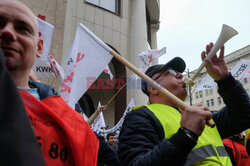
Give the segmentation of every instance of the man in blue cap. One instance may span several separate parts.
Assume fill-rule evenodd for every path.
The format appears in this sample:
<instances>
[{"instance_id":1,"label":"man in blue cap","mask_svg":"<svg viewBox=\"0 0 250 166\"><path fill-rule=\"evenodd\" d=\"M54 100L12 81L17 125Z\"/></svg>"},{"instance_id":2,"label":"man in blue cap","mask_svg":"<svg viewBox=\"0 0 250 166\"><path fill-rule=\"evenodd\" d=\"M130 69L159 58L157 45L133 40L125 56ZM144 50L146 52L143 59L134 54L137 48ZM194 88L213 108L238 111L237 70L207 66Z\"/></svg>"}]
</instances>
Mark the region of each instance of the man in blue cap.
<instances>
[{"instance_id":1,"label":"man in blue cap","mask_svg":"<svg viewBox=\"0 0 250 166\"><path fill-rule=\"evenodd\" d=\"M223 145L221 138L225 138L236 133L244 130L250 127L250 101L247 93L239 81L236 81L228 70L224 58L224 47L221 48L219 57L215 56L210 60L205 57L213 46L213 42L206 46L206 50L201 53L202 60L206 62L206 68L211 77L218 83L218 91L223 99L226 106L219 111L212 114L207 107L200 105L190 106L184 110L180 110L177 105L169 100L156 88L142 80L142 91L148 96L150 104L136 107L125 118L119 139L119 148L118 153L121 165L141 165L197 165L231 165L231 161ZM165 88L170 92L180 99L184 101L187 95L186 86L183 81L183 77L182 73L186 66L184 61L181 58L177 57L164 65L155 65L150 67L146 72L146 74ZM206 126L206 120L213 120L217 126L213 128Z\"/></svg>"}]
</instances>

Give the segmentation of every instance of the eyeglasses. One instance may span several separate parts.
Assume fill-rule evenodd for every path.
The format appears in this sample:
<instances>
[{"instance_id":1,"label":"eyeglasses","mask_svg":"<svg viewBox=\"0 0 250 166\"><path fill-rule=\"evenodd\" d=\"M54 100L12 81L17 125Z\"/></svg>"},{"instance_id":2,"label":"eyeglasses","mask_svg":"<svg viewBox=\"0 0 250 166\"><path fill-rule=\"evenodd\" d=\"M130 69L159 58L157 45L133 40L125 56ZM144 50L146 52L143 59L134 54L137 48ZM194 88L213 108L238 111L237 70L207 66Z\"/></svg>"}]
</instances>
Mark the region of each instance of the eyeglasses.
<instances>
[{"instance_id":1,"label":"eyeglasses","mask_svg":"<svg viewBox=\"0 0 250 166\"><path fill-rule=\"evenodd\" d=\"M170 69L166 71L157 76L154 80L155 81L161 77L162 75L169 74L175 77L179 74L174 70Z\"/></svg>"}]
</instances>

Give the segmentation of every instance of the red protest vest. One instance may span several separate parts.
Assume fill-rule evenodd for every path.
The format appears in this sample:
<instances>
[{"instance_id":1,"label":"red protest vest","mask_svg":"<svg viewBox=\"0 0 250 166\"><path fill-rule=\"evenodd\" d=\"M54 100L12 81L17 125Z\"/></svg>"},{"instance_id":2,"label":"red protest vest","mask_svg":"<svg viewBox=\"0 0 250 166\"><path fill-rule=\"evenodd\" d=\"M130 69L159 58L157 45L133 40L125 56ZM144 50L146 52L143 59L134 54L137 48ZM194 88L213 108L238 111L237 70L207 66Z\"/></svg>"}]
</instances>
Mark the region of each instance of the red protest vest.
<instances>
[{"instance_id":1,"label":"red protest vest","mask_svg":"<svg viewBox=\"0 0 250 166\"><path fill-rule=\"evenodd\" d=\"M250 159L246 150L246 147L238 142L237 141L233 141L230 139L224 139L223 141L224 145L225 145L231 148L233 152L234 158L236 162L237 166L249 166L250 164Z\"/></svg>"},{"instance_id":2,"label":"red protest vest","mask_svg":"<svg viewBox=\"0 0 250 166\"><path fill-rule=\"evenodd\" d=\"M19 88L19 92L21 96L31 123L33 127L36 137L41 149L45 162L47 166L67 166L71 165L82 166L96 166L97 162L97 158L99 145L99 141L90 127L84 119L74 110L59 96L54 96L50 97L40 100L37 99L28 92Z\"/></svg>"}]
</instances>

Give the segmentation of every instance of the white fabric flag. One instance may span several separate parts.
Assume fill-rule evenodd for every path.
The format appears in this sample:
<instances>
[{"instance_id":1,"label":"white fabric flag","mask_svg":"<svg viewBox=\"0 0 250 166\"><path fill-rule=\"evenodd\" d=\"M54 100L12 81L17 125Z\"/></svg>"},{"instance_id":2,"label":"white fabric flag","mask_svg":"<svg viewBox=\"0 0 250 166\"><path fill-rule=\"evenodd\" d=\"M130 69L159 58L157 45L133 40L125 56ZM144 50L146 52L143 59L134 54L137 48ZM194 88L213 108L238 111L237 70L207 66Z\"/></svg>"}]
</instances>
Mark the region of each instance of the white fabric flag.
<instances>
[{"instance_id":1,"label":"white fabric flag","mask_svg":"<svg viewBox=\"0 0 250 166\"><path fill-rule=\"evenodd\" d=\"M32 69L35 73L38 79L54 78L55 78L55 76L52 68L51 67L49 62L44 61L36 59L33 66L32 65Z\"/></svg>"},{"instance_id":2,"label":"white fabric flag","mask_svg":"<svg viewBox=\"0 0 250 166\"><path fill-rule=\"evenodd\" d=\"M197 88L194 88L198 90L212 89L216 87L217 87L217 85L214 81L212 77L208 74L201 80L203 81L199 82L201 83L197 85Z\"/></svg>"},{"instance_id":3,"label":"white fabric flag","mask_svg":"<svg viewBox=\"0 0 250 166\"><path fill-rule=\"evenodd\" d=\"M32 69L35 73L38 79L45 79L56 78L61 83L65 76L64 77L64 72L63 68L59 65L57 61L52 57L52 59L48 58L48 60L47 61L43 61L38 59L36 59L33 66L32 65ZM50 56L49 54L48 57ZM57 72L54 72L55 71Z\"/></svg>"},{"instance_id":4,"label":"white fabric flag","mask_svg":"<svg viewBox=\"0 0 250 166\"><path fill-rule=\"evenodd\" d=\"M63 68L59 65L55 59L49 54L48 56L49 56L48 60L49 60L50 67L51 67L55 76L60 83L62 83L63 79L64 81L65 76Z\"/></svg>"},{"instance_id":5,"label":"white fabric flag","mask_svg":"<svg viewBox=\"0 0 250 166\"><path fill-rule=\"evenodd\" d=\"M103 71L104 72L108 74L109 74L111 80L112 78L113 80L113 75L108 65L106 66L105 67Z\"/></svg>"},{"instance_id":6,"label":"white fabric flag","mask_svg":"<svg viewBox=\"0 0 250 166\"><path fill-rule=\"evenodd\" d=\"M35 62L32 68L32 69L35 73L38 79L51 78L55 78L55 76L51 67L48 60L48 56L50 51L50 48L52 40L54 28L54 26L44 21L39 18L37 18L38 22L39 32L39 36L42 40L43 46L43 52L40 58L36 57Z\"/></svg>"},{"instance_id":7,"label":"white fabric flag","mask_svg":"<svg viewBox=\"0 0 250 166\"><path fill-rule=\"evenodd\" d=\"M38 22L39 32L39 36L42 40L43 44L43 52L40 58L36 58L43 61L48 61L48 56L50 52L50 48L53 36L54 28L54 26L44 21L39 18L37 18Z\"/></svg>"},{"instance_id":8,"label":"white fabric flag","mask_svg":"<svg viewBox=\"0 0 250 166\"><path fill-rule=\"evenodd\" d=\"M245 59L242 59L232 68L231 73L232 75L235 79L240 80L250 77L250 61ZM217 87L217 85L214 81L212 77L208 74L207 74L201 82L195 89L199 90L210 89Z\"/></svg>"},{"instance_id":9,"label":"white fabric flag","mask_svg":"<svg viewBox=\"0 0 250 166\"><path fill-rule=\"evenodd\" d=\"M140 59L144 66L149 66L151 64L152 60L156 59L166 53L166 47L163 47L163 48L159 50L160 49L156 49L148 50L144 51L138 55L139 59Z\"/></svg>"},{"instance_id":10,"label":"white fabric flag","mask_svg":"<svg viewBox=\"0 0 250 166\"><path fill-rule=\"evenodd\" d=\"M65 74L65 78L61 85L60 94L69 105L73 108L75 104L79 99L86 91L92 84L101 73L108 64L112 58L110 51L113 50L109 47L89 30L81 24L79 24L77 29L75 38L69 52L65 57L63 61L62 67L64 68Z\"/></svg>"},{"instance_id":11,"label":"white fabric flag","mask_svg":"<svg viewBox=\"0 0 250 166\"><path fill-rule=\"evenodd\" d=\"M108 133L112 132L116 133L117 138L118 137L121 129L122 127L122 125L127 114L131 111L132 107L136 106L136 103L134 98L133 96L127 107L125 111L124 112L123 116L122 117L116 125L112 128L104 131L105 135L105 137ZM97 133L103 135L102 133L104 132L101 132Z\"/></svg>"},{"instance_id":12,"label":"white fabric flag","mask_svg":"<svg viewBox=\"0 0 250 166\"><path fill-rule=\"evenodd\" d=\"M250 61L246 59L242 59L232 68L231 72L234 78L238 80L242 80L242 79L250 77L250 73L249 75L250 69Z\"/></svg>"},{"instance_id":13,"label":"white fabric flag","mask_svg":"<svg viewBox=\"0 0 250 166\"><path fill-rule=\"evenodd\" d=\"M91 128L93 128L91 129L97 133L100 133L104 131L105 130L101 128L105 128L106 126L104 119L103 112L99 113L99 114L93 123ZM98 107L99 109L101 106L101 104L99 100Z\"/></svg>"}]
</instances>

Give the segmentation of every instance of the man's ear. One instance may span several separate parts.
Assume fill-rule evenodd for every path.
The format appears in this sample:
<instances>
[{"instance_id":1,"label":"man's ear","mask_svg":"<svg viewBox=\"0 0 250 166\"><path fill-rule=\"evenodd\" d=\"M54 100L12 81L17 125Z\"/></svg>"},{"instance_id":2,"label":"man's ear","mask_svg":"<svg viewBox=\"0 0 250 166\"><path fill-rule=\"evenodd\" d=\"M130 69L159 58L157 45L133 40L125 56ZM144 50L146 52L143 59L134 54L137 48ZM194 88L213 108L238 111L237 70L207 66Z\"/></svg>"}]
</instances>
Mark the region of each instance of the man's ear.
<instances>
[{"instance_id":1,"label":"man's ear","mask_svg":"<svg viewBox=\"0 0 250 166\"><path fill-rule=\"evenodd\" d=\"M43 40L39 38L37 45L38 49L36 55L36 57L40 58L43 52Z\"/></svg>"},{"instance_id":2,"label":"man's ear","mask_svg":"<svg viewBox=\"0 0 250 166\"><path fill-rule=\"evenodd\" d=\"M159 90L157 88L153 87L151 86L153 85L148 85L148 92L153 95L158 95L159 94Z\"/></svg>"}]
</instances>

